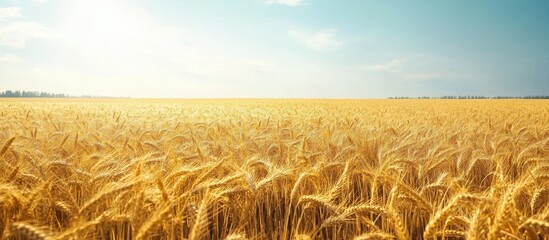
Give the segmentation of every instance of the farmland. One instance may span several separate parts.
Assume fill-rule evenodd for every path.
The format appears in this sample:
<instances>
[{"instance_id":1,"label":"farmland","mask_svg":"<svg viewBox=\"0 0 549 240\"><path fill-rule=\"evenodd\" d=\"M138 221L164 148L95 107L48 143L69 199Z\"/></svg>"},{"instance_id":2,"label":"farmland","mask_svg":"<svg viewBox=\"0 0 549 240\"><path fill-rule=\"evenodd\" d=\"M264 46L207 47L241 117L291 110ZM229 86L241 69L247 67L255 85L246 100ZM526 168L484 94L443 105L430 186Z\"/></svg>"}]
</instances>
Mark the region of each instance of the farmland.
<instances>
[{"instance_id":1,"label":"farmland","mask_svg":"<svg viewBox=\"0 0 549 240\"><path fill-rule=\"evenodd\" d=\"M331 239L548 239L549 229L549 102L541 100L220 100L62 99L1 99L0 107L0 239Z\"/></svg>"}]
</instances>

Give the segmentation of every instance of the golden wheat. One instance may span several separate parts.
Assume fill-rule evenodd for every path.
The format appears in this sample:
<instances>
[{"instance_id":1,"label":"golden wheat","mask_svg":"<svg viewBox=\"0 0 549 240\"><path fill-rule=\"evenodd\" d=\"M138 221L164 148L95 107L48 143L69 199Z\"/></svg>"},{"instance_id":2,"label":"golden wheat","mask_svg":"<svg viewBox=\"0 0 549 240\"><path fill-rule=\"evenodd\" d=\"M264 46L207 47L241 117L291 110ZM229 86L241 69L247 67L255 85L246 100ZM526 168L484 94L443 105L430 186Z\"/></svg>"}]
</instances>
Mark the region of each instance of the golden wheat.
<instances>
[{"instance_id":1,"label":"golden wheat","mask_svg":"<svg viewBox=\"0 0 549 240\"><path fill-rule=\"evenodd\" d=\"M160 100L2 99L0 105L0 239L367 239L549 239L549 102L541 100L284 100Z\"/></svg>"}]
</instances>

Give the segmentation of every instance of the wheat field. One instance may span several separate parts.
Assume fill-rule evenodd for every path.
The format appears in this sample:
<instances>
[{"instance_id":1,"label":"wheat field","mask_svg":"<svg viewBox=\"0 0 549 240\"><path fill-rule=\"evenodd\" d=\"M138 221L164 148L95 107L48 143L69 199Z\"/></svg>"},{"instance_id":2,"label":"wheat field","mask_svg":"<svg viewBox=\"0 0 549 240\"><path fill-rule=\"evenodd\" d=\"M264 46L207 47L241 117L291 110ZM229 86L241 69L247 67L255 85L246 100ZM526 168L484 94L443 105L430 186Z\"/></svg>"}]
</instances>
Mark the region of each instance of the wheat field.
<instances>
[{"instance_id":1,"label":"wheat field","mask_svg":"<svg viewBox=\"0 0 549 240\"><path fill-rule=\"evenodd\" d=\"M423 239L549 239L549 101L539 100L172 100L90 99L13 100L3 99L0 104L0 235L2 239Z\"/></svg>"}]
</instances>

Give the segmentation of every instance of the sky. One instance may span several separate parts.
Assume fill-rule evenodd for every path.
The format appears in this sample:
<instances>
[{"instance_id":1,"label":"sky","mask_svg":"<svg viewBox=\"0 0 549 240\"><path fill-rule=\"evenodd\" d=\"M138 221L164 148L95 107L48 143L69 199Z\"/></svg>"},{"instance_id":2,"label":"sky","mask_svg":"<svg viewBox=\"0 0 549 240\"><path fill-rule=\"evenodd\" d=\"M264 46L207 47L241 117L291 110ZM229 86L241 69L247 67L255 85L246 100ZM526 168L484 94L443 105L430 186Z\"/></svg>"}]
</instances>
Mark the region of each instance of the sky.
<instances>
[{"instance_id":1,"label":"sky","mask_svg":"<svg viewBox=\"0 0 549 240\"><path fill-rule=\"evenodd\" d=\"M384 98L392 96L497 95L517 96L549 94L549 0L449 0L445 1L347 0L183 0L161 1L125 0L0 0L0 89L43 91L56 93L155 98Z\"/></svg>"}]
</instances>

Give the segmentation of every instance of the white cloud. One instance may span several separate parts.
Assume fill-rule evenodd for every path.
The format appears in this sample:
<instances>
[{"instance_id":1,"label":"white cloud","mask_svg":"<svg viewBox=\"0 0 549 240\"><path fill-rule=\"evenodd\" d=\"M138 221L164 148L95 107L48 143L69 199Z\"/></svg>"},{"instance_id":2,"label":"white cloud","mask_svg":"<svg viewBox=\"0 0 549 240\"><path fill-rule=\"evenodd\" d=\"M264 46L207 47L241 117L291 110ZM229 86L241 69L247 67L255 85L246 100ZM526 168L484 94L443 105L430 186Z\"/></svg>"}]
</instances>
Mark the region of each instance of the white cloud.
<instances>
[{"instance_id":1,"label":"white cloud","mask_svg":"<svg viewBox=\"0 0 549 240\"><path fill-rule=\"evenodd\" d=\"M277 4L289 6L297 6L302 4L302 0L266 0L265 2L270 5L273 4Z\"/></svg>"},{"instance_id":2,"label":"white cloud","mask_svg":"<svg viewBox=\"0 0 549 240\"><path fill-rule=\"evenodd\" d=\"M394 73L403 71L402 70L403 65L404 66L406 62L404 60L400 59L394 59L387 63L381 64L368 65L363 68L367 70L374 72L390 72Z\"/></svg>"},{"instance_id":3,"label":"white cloud","mask_svg":"<svg viewBox=\"0 0 549 240\"><path fill-rule=\"evenodd\" d=\"M29 40L33 38L43 38L48 36L47 29L41 25L36 23L30 22L13 22L9 23L0 29L0 45L6 46L11 48L18 49L24 48Z\"/></svg>"},{"instance_id":4,"label":"white cloud","mask_svg":"<svg viewBox=\"0 0 549 240\"><path fill-rule=\"evenodd\" d=\"M19 57L13 54L3 54L5 55L0 55L0 62L13 62L11 63L19 62L21 61Z\"/></svg>"},{"instance_id":5,"label":"white cloud","mask_svg":"<svg viewBox=\"0 0 549 240\"><path fill-rule=\"evenodd\" d=\"M336 34L337 30L333 29L325 29L318 32L314 33L307 32L295 30L289 30L289 34L294 40L303 45L309 48L317 50L327 49L331 49L339 46L344 44L336 38Z\"/></svg>"},{"instance_id":6,"label":"white cloud","mask_svg":"<svg viewBox=\"0 0 549 240\"><path fill-rule=\"evenodd\" d=\"M0 8L0 21L10 18L21 18L23 17L21 13L19 8Z\"/></svg>"},{"instance_id":7,"label":"white cloud","mask_svg":"<svg viewBox=\"0 0 549 240\"><path fill-rule=\"evenodd\" d=\"M374 64L362 66L360 68L369 72L389 74L398 78L406 80L428 80L448 78L451 74L446 71L437 68L435 64L429 61L434 61L434 59L426 59L425 57L421 58L417 57L411 60L409 59L402 59L396 58L386 63L378 64Z\"/></svg>"},{"instance_id":8,"label":"white cloud","mask_svg":"<svg viewBox=\"0 0 549 240\"><path fill-rule=\"evenodd\" d=\"M427 80L442 79L446 79L449 75L448 73L440 72L436 72L432 71L434 72L415 72L407 73L402 75L403 78L409 80Z\"/></svg>"},{"instance_id":9,"label":"white cloud","mask_svg":"<svg viewBox=\"0 0 549 240\"><path fill-rule=\"evenodd\" d=\"M35 38L42 38L47 36L47 29L43 26L37 23L32 22L23 20L24 17L21 13L19 8L0 8L0 20L2 23L2 27L0 27L0 46L6 46L10 48L17 49L24 48L26 44L30 39Z\"/></svg>"}]
</instances>

